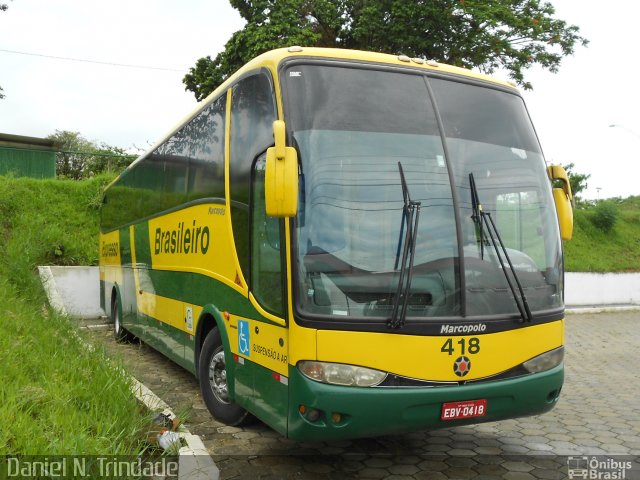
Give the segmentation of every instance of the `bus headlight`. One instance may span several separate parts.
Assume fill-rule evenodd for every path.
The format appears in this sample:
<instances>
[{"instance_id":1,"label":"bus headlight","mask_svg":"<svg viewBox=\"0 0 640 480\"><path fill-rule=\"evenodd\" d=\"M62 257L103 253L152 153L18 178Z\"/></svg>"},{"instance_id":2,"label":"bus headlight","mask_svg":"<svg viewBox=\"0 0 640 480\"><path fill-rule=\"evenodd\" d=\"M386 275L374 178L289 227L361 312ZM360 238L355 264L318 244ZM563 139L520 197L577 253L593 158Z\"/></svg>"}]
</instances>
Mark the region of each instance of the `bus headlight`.
<instances>
[{"instance_id":1,"label":"bus headlight","mask_svg":"<svg viewBox=\"0 0 640 480\"><path fill-rule=\"evenodd\" d=\"M563 361L564 355L564 347L560 347L535 357L523 363L523 366L531 373L537 373L548 370L558 365Z\"/></svg>"},{"instance_id":2,"label":"bus headlight","mask_svg":"<svg viewBox=\"0 0 640 480\"><path fill-rule=\"evenodd\" d=\"M335 385L365 387L376 386L386 379L387 373L377 370L358 366L336 363L313 361L299 361L298 368L302 374L311 379L316 381Z\"/></svg>"}]
</instances>

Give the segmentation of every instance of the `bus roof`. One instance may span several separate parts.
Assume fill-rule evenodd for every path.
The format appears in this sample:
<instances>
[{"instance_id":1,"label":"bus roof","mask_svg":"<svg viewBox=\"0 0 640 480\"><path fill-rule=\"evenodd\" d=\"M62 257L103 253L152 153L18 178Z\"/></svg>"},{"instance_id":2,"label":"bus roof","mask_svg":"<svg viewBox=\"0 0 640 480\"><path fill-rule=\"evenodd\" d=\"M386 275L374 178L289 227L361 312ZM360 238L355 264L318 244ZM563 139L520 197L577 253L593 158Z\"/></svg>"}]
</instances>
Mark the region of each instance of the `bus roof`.
<instances>
[{"instance_id":1,"label":"bus roof","mask_svg":"<svg viewBox=\"0 0 640 480\"><path fill-rule=\"evenodd\" d=\"M394 55L367 51L333 48L305 47L293 46L272 50L264 53L251 60L228 78L152 146L125 169L118 178L174 134L178 129L201 111L207 105L225 91L244 74L262 67L270 68L272 72L276 72L280 64L285 60L293 58L308 58L312 57L330 59L358 61L366 63L419 68L451 74L479 80L511 89L516 90L515 84L463 68L418 58L411 58L405 55Z\"/></svg>"},{"instance_id":2,"label":"bus roof","mask_svg":"<svg viewBox=\"0 0 640 480\"><path fill-rule=\"evenodd\" d=\"M283 60L298 57L311 57L359 61L367 63L394 65L404 67L408 66L422 68L433 71L439 71L493 83L508 88L515 89L515 85L510 82L500 80L490 76L459 67L420 58L411 58L405 55L394 55L375 52L334 48L304 47L292 46L292 47L276 49L264 53L254 58L235 73L211 94L215 96L219 92L218 89L226 89L229 83L234 82L237 77L262 66L272 66L276 69Z\"/></svg>"}]
</instances>

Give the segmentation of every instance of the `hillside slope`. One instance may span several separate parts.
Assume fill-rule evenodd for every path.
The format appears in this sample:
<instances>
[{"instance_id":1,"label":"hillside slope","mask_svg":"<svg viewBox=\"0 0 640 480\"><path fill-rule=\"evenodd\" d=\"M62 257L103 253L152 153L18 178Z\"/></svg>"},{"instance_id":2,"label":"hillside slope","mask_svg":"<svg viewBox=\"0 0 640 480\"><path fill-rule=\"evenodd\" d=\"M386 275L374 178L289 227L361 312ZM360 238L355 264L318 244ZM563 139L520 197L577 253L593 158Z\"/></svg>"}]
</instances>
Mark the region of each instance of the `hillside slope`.
<instances>
[{"instance_id":1,"label":"hillside slope","mask_svg":"<svg viewBox=\"0 0 640 480\"><path fill-rule=\"evenodd\" d=\"M31 283L35 266L44 264L53 265L96 265L98 260L97 237L102 190L110 177L100 177L87 181L39 180L34 179L0 177L0 251L2 255L0 262L0 272L15 281L20 286L25 286Z\"/></svg>"},{"instance_id":2,"label":"hillside slope","mask_svg":"<svg viewBox=\"0 0 640 480\"><path fill-rule=\"evenodd\" d=\"M102 350L88 351L74 333L77 329L68 319L57 314L47 307L43 290L36 273L37 264L94 264L97 260L97 234L101 189L107 179L103 178L85 182L32 180L0 177L0 362L3 366L2 385L0 392L0 455L67 455L74 454L97 455L137 454L144 449L141 432L147 422L129 388L129 380L106 362Z\"/></svg>"},{"instance_id":3,"label":"hillside slope","mask_svg":"<svg viewBox=\"0 0 640 480\"><path fill-rule=\"evenodd\" d=\"M565 243L565 266L567 271L580 272L640 272L640 197L636 196L621 200L609 200L617 213L617 220L611 232L606 232L596 227L593 221L597 211L594 206L574 210L574 236L572 240Z\"/></svg>"}]
</instances>

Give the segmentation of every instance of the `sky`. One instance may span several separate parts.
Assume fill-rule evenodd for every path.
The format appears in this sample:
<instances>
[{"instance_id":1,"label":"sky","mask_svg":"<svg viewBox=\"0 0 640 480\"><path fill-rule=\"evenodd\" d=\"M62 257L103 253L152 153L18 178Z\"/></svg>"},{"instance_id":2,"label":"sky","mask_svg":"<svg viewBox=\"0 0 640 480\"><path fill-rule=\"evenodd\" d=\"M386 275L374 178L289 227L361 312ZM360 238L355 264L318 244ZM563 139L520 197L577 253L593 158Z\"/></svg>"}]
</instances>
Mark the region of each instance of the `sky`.
<instances>
[{"instance_id":1,"label":"sky","mask_svg":"<svg viewBox=\"0 0 640 480\"><path fill-rule=\"evenodd\" d=\"M171 129L197 105L193 94L184 90L182 78L199 58L220 52L233 32L242 28L243 21L227 0L148 0L144 1L118 0L103 1L71 0L2 0L10 9L0 13L0 84L7 98L0 100L0 132L26 136L45 137L59 130L77 131L90 140L130 149L146 149ZM534 90L523 94L548 163L575 164L575 172L591 174L584 197L592 199L640 195L640 97L637 86L637 33L640 3L633 0L610 0L605 3L588 0L552 0L558 18L579 26L581 35L590 40L588 48L577 47L574 55L564 59L557 74L538 68L530 69L524 77L533 83ZM102 62L72 61L64 58Z\"/></svg>"}]
</instances>

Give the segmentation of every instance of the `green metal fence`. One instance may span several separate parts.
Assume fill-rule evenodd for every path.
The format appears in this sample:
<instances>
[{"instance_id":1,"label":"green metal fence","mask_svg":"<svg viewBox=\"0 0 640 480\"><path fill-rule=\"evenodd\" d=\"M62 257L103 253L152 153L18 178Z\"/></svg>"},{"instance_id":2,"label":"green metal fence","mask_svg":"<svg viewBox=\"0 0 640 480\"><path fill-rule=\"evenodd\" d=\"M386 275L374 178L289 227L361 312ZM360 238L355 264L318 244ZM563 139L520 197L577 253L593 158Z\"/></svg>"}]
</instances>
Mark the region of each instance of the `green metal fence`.
<instances>
[{"instance_id":1,"label":"green metal fence","mask_svg":"<svg viewBox=\"0 0 640 480\"><path fill-rule=\"evenodd\" d=\"M54 150L24 149L4 146L0 145L0 175L6 175L23 176L37 178L55 178L56 174L56 154Z\"/></svg>"}]
</instances>

